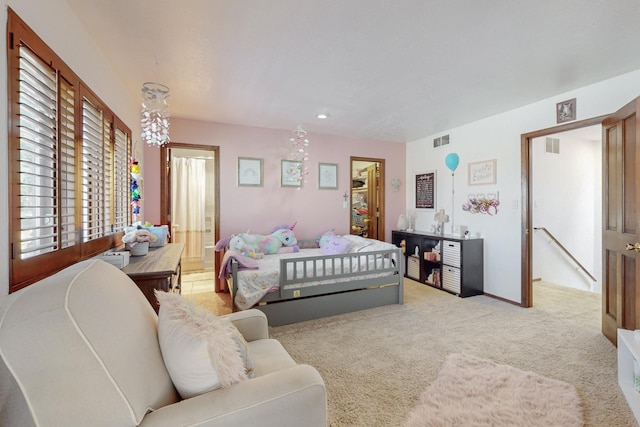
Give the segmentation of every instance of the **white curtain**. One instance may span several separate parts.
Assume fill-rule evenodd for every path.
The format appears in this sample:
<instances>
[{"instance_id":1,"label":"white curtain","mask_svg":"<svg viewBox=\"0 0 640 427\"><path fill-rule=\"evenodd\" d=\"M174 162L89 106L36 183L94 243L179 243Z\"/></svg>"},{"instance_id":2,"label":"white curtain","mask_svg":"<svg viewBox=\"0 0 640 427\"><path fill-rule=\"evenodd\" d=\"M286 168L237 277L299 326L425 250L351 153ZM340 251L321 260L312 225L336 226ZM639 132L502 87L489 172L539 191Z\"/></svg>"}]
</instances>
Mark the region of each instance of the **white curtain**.
<instances>
[{"instance_id":1,"label":"white curtain","mask_svg":"<svg viewBox=\"0 0 640 427\"><path fill-rule=\"evenodd\" d=\"M172 194L172 207L171 218L173 235L172 241L185 243L183 258L204 258L204 242L203 237L205 230L205 201L206 177L205 164L206 160L195 158L172 157L171 178Z\"/></svg>"}]
</instances>

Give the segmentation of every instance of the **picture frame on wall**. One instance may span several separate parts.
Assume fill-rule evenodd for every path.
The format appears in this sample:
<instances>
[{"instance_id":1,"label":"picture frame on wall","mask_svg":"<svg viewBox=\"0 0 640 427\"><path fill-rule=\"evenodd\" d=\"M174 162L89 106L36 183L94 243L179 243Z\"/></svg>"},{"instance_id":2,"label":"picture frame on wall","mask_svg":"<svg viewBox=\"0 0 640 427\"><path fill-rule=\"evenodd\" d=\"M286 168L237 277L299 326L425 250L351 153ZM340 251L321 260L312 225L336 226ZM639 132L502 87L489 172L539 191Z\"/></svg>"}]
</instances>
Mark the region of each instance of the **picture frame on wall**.
<instances>
[{"instance_id":1,"label":"picture frame on wall","mask_svg":"<svg viewBox=\"0 0 640 427\"><path fill-rule=\"evenodd\" d=\"M415 175L415 205L417 209L435 209L436 203L436 171L426 171Z\"/></svg>"},{"instance_id":2,"label":"picture frame on wall","mask_svg":"<svg viewBox=\"0 0 640 427\"><path fill-rule=\"evenodd\" d=\"M338 189L338 165L331 163L318 163L318 189Z\"/></svg>"},{"instance_id":3,"label":"picture frame on wall","mask_svg":"<svg viewBox=\"0 0 640 427\"><path fill-rule=\"evenodd\" d=\"M281 160L281 187L302 187L303 180L301 179L302 167L302 161L285 160Z\"/></svg>"},{"instance_id":4,"label":"picture frame on wall","mask_svg":"<svg viewBox=\"0 0 640 427\"><path fill-rule=\"evenodd\" d=\"M263 186L263 159L259 158L238 157L238 186L251 186L258 187Z\"/></svg>"},{"instance_id":5,"label":"picture frame on wall","mask_svg":"<svg viewBox=\"0 0 640 427\"><path fill-rule=\"evenodd\" d=\"M489 185L496 184L497 180L497 160L495 159L481 161L468 163L468 185Z\"/></svg>"},{"instance_id":6,"label":"picture frame on wall","mask_svg":"<svg viewBox=\"0 0 640 427\"><path fill-rule=\"evenodd\" d=\"M557 124L562 123L574 120L576 120L576 98L574 98L569 100L563 101L556 104L556 108Z\"/></svg>"}]
</instances>

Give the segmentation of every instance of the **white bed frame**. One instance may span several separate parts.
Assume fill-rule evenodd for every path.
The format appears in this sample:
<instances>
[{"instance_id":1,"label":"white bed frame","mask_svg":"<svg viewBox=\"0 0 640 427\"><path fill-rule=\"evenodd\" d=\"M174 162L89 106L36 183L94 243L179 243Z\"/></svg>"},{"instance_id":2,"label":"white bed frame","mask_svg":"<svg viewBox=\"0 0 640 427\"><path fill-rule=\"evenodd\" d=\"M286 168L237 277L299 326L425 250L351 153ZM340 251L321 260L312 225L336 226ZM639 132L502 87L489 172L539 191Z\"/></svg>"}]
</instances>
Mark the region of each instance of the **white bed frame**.
<instances>
[{"instance_id":1,"label":"white bed frame","mask_svg":"<svg viewBox=\"0 0 640 427\"><path fill-rule=\"evenodd\" d=\"M279 291L267 293L255 307L265 313L271 326L277 326L361 310L391 304L403 304L403 256L400 248L366 252L284 259L280 259L280 272ZM229 285L231 291L233 311L237 310L234 299L237 294L237 283L238 265L235 259L232 263L232 274ZM350 265L361 261L364 271L341 273L339 268L332 268L337 265ZM348 279L342 282L310 286L299 286L309 282L318 281L319 275L328 280ZM364 257L384 257L395 261L390 263L372 263L362 262ZM296 263L300 264L303 260L305 265L312 261L313 268L296 269ZM296 271L297 278L289 277L284 273L289 269ZM363 274L386 274L380 277L361 278ZM325 267L332 267L328 274Z\"/></svg>"}]
</instances>

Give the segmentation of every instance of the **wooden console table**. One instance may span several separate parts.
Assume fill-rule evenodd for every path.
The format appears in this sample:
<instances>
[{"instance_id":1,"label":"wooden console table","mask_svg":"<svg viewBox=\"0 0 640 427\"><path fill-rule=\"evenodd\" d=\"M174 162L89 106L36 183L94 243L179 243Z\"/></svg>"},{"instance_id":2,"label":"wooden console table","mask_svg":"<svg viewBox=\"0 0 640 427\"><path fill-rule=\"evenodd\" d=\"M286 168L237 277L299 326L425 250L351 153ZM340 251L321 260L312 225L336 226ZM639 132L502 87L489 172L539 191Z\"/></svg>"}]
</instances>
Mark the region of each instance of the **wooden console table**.
<instances>
[{"instance_id":1,"label":"wooden console table","mask_svg":"<svg viewBox=\"0 0 640 427\"><path fill-rule=\"evenodd\" d=\"M184 243L169 243L164 246L156 248L150 248L147 255L131 257L129 264L122 269L139 287L156 312L158 312L159 306L154 293L155 288L167 292L181 292L181 258L184 248Z\"/></svg>"}]
</instances>

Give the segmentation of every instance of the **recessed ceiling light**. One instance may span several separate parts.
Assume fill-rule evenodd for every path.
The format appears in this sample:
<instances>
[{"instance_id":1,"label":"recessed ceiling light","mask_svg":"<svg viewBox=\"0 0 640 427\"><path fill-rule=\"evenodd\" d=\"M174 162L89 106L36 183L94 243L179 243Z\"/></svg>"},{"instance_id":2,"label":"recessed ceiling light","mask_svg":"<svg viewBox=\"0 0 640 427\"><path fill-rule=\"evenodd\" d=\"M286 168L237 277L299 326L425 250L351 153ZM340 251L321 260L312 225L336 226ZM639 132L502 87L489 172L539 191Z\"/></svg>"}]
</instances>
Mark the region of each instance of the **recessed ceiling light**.
<instances>
[{"instance_id":1,"label":"recessed ceiling light","mask_svg":"<svg viewBox=\"0 0 640 427\"><path fill-rule=\"evenodd\" d=\"M321 113L317 115L317 118L320 119L325 119L329 117L329 114L325 113Z\"/></svg>"}]
</instances>

